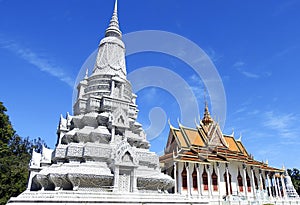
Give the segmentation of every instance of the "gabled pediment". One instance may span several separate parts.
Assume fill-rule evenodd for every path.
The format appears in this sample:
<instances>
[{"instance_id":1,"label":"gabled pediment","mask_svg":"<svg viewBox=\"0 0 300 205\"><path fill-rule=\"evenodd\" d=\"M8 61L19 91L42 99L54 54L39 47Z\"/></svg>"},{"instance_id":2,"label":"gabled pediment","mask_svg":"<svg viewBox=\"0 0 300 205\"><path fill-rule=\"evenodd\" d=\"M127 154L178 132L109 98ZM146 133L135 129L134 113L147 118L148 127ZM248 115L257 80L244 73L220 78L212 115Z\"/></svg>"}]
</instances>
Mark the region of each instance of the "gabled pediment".
<instances>
[{"instance_id":1,"label":"gabled pediment","mask_svg":"<svg viewBox=\"0 0 300 205\"><path fill-rule=\"evenodd\" d=\"M213 146L224 147L228 148L228 146L223 136L223 134L218 124L219 123L214 123L208 134L208 146Z\"/></svg>"}]
</instances>

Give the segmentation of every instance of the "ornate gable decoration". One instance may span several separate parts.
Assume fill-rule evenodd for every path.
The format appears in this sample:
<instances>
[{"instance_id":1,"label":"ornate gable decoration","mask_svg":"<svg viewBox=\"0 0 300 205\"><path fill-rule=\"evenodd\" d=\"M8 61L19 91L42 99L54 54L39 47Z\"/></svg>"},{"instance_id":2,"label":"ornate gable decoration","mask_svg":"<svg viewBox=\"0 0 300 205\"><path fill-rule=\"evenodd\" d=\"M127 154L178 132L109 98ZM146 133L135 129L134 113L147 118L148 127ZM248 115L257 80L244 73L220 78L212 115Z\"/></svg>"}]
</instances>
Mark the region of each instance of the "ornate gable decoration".
<instances>
[{"instance_id":1,"label":"ornate gable decoration","mask_svg":"<svg viewBox=\"0 0 300 205\"><path fill-rule=\"evenodd\" d=\"M122 127L124 128L129 127L128 117L127 114L125 110L119 107L113 112L113 125L117 126L118 127Z\"/></svg>"},{"instance_id":2,"label":"ornate gable decoration","mask_svg":"<svg viewBox=\"0 0 300 205\"><path fill-rule=\"evenodd\" d=\"M138 166L139 162L137 155L135 151L132 147L127 141L126 139L125 139L121 141L116 147L114 155L115 163L117 165Z\"/></svg>"},{"instance_id":3,"label":"ornate gable decoration","mask_svg":"<svg viewBox=\"0 0 300 205\"><path fill-rule=\"evenodd\" d=\"M218 124L216 123L214 123L211 130L210 131L209 133L208 131L208 136L209 140L208 142L208 146L215 146L228 147L228 146L224 138L223 137L222 131L221 130Z\"/></svg>"}]
</instances>

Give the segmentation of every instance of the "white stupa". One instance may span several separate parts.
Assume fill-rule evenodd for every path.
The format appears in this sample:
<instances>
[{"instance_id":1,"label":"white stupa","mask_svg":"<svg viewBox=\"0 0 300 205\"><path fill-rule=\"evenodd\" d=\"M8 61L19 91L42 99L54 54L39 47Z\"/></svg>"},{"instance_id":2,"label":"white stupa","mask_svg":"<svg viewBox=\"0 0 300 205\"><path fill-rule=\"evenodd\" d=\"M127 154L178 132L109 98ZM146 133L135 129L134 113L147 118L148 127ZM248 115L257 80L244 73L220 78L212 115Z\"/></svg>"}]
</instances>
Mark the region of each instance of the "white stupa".
<instances>
[{"instance_id":1,"label":"white stupa","mask_svg":"<svg viewBox=\"0 0 300 205\"><path fill-rule=\"evenodd\" d=\"M122 34L119 28L117 12L117 1L116 1L113 14L104 37L100 42L96 61L92 74L88 77L88 71L82 81L77 85L78 95L73 109L74 116L67 114L65 118L61 116L57 131L58 136L55 151L44 148L42 154L33 152L30 168L30 176L27 190L18 196L10 199L8 204L76 204L80 203L89 204L108 203L112 204L123 203L135 204L144 203L170 204L192 202L202 204L206 201L188 199L184 196L169 194L167 190L174 186L174 180L168 175L161 173L158 156L149 150L150 145L140 123L136 122L138 111L136 103L136 96L132 91L132 86L126 77L125 46L122 40Z\"/></svg>"}]
</instances>

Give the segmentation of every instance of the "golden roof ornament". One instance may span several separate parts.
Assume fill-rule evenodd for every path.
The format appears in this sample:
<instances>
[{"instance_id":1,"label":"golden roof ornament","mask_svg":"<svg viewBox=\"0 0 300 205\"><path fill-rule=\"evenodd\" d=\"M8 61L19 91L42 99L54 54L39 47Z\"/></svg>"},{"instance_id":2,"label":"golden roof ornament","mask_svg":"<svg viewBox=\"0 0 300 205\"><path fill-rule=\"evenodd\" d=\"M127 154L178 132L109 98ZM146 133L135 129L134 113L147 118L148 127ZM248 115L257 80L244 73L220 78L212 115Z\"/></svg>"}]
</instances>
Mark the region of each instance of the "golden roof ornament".
<instances>
[{"instance_id":1,"label":"golden roof ornament","mask_svg":"<svg viewBox=\"0 0 300 205\"><path fill-rule=\"evenodd\" d=\"M202 120L202 122L204 125L208 125L212 123L213 121L213 120L210 115L210 112L209 111L207 101L205 104L204 116Z\"/></svg>"}]
</instances>

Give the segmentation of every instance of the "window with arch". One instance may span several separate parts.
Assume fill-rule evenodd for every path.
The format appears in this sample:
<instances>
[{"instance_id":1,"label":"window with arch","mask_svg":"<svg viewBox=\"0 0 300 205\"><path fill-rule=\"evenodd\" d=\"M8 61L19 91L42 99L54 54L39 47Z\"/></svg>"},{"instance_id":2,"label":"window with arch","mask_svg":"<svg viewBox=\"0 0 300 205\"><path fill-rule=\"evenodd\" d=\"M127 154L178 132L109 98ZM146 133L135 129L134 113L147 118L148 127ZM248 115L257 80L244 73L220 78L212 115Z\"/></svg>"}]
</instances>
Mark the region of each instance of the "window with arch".
<instances>
[{"instance_id":1,"label":"window with arch","mask_svg":"<svg viewBox=\"0 0 300 205\"><path fill-rule=\"evenodd\" d=\"M240 171L238 171L238 175L237 178L239 190L241 192L245 191L243 189L243 181L242 177L240 173Z\"/></svg>"},{"instance_id":2,"label":"window with arch","mask_svg":"<svg viewBox=\"0 0 300 205\"><path fill-rule=\"evenodd\" d=\"M228 176L229 174L229 186L228 188L227 179L227 175L226 170L224 174L224 179L226 187L226 195L229 195L229 188L230 190L230 194L234 193L232 191L231 179L231 175L229 172Z\"/></svg>"},{"instance_id":3,"label":"window with arch","mask_svg":"<svg viewBox=\"0 0 300 205\"><path fill-rule=\"evenodd\" d=\"M251 185L250 178L247 171L246 172L246 177L247 187L247 191L250 192L251 192Z\"/></svg>"},{"instance_id":4,"label":"window with arch","mask_svg":"<svg viewBox=\"0 0 300 205\"><path fill-rule=\"evenodd\" d=\"M203 188L204 190L208 190L208 177L205 167L204 168L202 175Z\"/></svg>"},{"instance_id":5,"label":"window with arch","mask_svg":"<svg viewBox=\"0 0 300 205\"><path fill-rule=\"evenodd\" d=\"M194 167L194 170L192 174L193 188L195 190L199 189L198 188L197 175L196 164Z\"/></svg>"},{"instance_id":6,"label":"window with arch","mask_svg":"<svg viewBox=\"0 0 300 205\"><path fill-rule=\"evenodd\" d=\"M182 172L181 171L182 183L182 187L183 189L187 189L187 175L186 168L184 165Z\"/></svg>"},{"instance_id":7,"label":"window with arch","mask_svg":"<svg viewBox=\"0 0 300 205\"><path fill-rule=\"evenodd\" d=\"M215 169L213 169L212 178L213 191L218 191L218 177L216 173L215 174Z\"/></svg>"}]
</instances>

